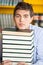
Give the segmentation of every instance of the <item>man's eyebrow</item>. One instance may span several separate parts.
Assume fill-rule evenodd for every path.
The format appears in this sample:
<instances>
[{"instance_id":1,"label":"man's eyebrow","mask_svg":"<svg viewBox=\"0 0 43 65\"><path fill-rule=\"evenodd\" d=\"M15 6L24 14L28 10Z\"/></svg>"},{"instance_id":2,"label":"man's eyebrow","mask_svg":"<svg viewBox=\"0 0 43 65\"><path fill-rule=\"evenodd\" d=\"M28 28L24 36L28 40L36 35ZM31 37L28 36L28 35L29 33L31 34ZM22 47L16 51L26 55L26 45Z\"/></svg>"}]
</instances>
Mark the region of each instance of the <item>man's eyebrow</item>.
<instances>
[{"instance_id":1,"label":"man's eyebrow","mask_svg":"<svg viewBox=\"0 0 43 65\"><path fill-rule=\"evenodd\" d=\"M16 15L20 15L21 14L15 13Z\"/></svg>"},{"instance_id":2,"label":"man's eyebrow","mask_svg":"<svg viewBox=\"0 0 43 65\"><path fill-rule=\"evenodd\" d=\"M28 14L24 14L24 16L30 16Z\"/></svg>"},{"instance_id":3,"label":"man's eyebrow","mask_svg":"<svg viewBox=\"0 0 43 65\"><path fill-rule=\"evenodd\" d=\"M14 14L17 15L21 15L19 14Z\"/></svg>"}]
</instances>

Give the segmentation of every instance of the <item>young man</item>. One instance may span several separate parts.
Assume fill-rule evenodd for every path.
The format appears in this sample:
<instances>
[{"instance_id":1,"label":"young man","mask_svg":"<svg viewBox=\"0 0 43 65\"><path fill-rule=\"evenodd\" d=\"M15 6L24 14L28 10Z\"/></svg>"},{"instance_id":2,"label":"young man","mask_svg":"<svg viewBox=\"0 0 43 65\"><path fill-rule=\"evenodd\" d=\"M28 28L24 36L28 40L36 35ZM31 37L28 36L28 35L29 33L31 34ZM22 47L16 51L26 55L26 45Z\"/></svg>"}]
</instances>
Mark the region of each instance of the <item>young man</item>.
<instances>
[{"instance_id":1,"label":"young man","mask_svg":"<svg viewBox=\"0 0 43 65\"><path fill-rule=\"evenodd\" d=\"M35 35L34 40L34 64L32 65L43 65L43 28L42 28L35 26L31 25L31 24L33 20L33 16L34 14L32 6L30 4L23 2L19 2L16 6L14 10L14 14L13 15L14 21L16 26L14 26L18 29L30 29L34 30L34 35L35 33L34 37ZM12 65L12 63L8 60L6 60L2 63L5 65ZM26 65L26 63L24 62L19 62L18 65Z\"/></svg>"}]
</instances>

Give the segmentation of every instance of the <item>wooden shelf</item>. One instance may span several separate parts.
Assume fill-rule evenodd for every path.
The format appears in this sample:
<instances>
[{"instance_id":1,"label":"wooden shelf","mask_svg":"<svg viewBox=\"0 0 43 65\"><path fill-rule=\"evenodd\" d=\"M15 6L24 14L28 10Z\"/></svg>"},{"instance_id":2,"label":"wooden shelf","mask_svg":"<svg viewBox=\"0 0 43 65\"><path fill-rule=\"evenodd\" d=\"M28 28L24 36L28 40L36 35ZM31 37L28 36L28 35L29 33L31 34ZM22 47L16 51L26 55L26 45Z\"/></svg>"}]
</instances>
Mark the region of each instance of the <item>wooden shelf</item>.
<instances>
[{"instance_id":1,"label":"wooden shelf","mask_svg":"<svg viewBox=\"0 0 43 65\"><path fill-rule=\"evenodd\" d=\"M32 5L34 12L35 13L42 13L43 15L43 6L41 5Z\"/></svg>"},{"instance_id":2,"label":"wooden shelf","mask_svg":"<svg viewBox=\"0 0 43 65\"><path fill-rule=\"evenodd\" d=\"M43 13L43 0L36 0L36 3L35 0L30 1L32 0L24 0L24 2L28 2L28 3L32 4L32 6L35 14L36 13ZM13 14L13 13L15 6L5 6L1 5L3 6L0 5L0 14Z\"/></svg>"},{"instance_id":3,"label":"wooden shelf","mask_svg":"<svg viewBox=\"0 0 43 65\"><path fill-rule=\"evenodd\" d=\"M23 0L26 2L32 4L34 12L37 13L43 13L43 0Z\"/></svg>"},{"instance_id":4,"label":"wooden shelf","mask_svg":"<svg viewBox=\"0 0 43 65\"><path fill-rule=\"evenodd\" d=\"M5 6L1 5L0 8L14 8L16 6Z\"/></svg>"},{"instance_id":5,"label":"wooden shelf","mask_svg":"<svg viewBox=\"0 0 43 65\"><path fill-rule=\"evenodd\" d=\"M0 14L13 14L13 13L15 6L0 6Z\"/></svg>"},{"instance_id":6,"label":"wooden shelf","mask_svg":"<svg viewBox=\"0 0 43 65\"><path fill-rule=\"evenodd\" d=\"M43 5L43 0L24 0L24 1L34 5Z\"/></svg>"}]
</instances>

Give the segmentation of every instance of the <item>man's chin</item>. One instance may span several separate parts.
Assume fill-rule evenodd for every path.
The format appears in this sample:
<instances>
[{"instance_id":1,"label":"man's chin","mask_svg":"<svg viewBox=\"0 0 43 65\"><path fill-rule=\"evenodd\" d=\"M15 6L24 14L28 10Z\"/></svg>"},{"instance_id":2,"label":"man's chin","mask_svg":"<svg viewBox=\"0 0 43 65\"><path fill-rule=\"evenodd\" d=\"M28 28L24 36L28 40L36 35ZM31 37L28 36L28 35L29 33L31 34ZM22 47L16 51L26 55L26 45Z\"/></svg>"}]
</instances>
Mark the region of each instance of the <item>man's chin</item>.
<instances>
[{"instance_id":1,"label":"man's chin","mask_svg":"<svg viewBox=\"0 0 43 65\"><path fill-rule=\"evenodd\" d=\"M19 30L27 29L25 27L20 27Z\"/></svg>"}]
</instances>

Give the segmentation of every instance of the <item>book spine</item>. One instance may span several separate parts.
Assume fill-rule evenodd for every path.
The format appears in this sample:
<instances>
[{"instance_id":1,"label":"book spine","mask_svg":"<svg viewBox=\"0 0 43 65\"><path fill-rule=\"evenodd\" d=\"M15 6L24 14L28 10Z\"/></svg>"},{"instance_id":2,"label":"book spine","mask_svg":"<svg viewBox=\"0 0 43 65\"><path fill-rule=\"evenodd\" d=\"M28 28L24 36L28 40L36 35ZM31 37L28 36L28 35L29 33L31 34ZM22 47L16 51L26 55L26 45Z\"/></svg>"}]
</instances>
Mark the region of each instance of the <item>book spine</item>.
<instances>
[{"instance_id":1,"label":"book spine","mask_svg":"<svg viewBox=\"0 0 43 65\"><path fill-rule=\"evenodd\" d=\"M34 35L30 36L26 37L28 36L18 36L14 35L16 36L10 35L3 35L3 39L15 40L28 40L26 41L30 40L31 41L34 37Z\"/></svg>"},{"instance_id":2,"label":"book spine","mask_svg":"<svg viewBox=\"0 0 43 65\"><path fill-rule=\"evenodd\" d=\"M30 45L31 46L33 44L34 40L29 41L23 40L15 40L11 39L13 40L3 39L2 43L3 41L4 45L5 43L8 44L14 45L14 44L18 45L16 44L20 45L18 44L25 45ZM20 44L20 42L21 42L21 43Z\"/></svg>"},{"instance_id":3,"label":"book spine","mask_svg":"<svg viewBox=\"0 0 43 65\"><path fill-rule=\"evenodd\" d=\"M3 48L20 48L23 49L21 48L26 49L32 49L33 48L33 44L32 46L26 45L28 46L24 45L25 46L21 45L11 45L7 44L9 45L3 45ZM8 46L9 46L10 47L8 47Z\"/></svg>"},{"instance_id":4,"label":"book spine","mask_svg":"<svg viewBox=\"0 0 43 65\"><path fill-rule=\"evenodd\" d=\"M13 31L9 31L5 30L7 31L2 31L2 34L10 35L14 35L25 36L31 36L35 33L33 31L29 33L30 32L24 33L26 32L19 32L15 31L15 33L13 28Z\"/></svg>"},{"instance_id":5,"label":"book spine","mask_svg":"<svg viewBox=\"0 0 43 65\"><path fill-rule=\"evenodd\" d=\"M25 49L27 50L23 49L25 50L21 49L10 49L6 48L8 49L4 48L3 51L4 52L6 52L11 53L9 52L14 53L12 52L16 53L20 53L18 52L23 53L28 53L26 54L30 53L30 54L34 51L34 47L32 50L29 50Z\"/></svg>"},{"instance_id":6,"label":"book spine","mask_svg":"<svg viewBox=\"0 0 43 65\"><path fill-rule=\"evenodd\" d=\"M21 61L28 62L32 62L32 59L34 58L16 58L12 57L14 58L10 57L3 57L3 60L7 60L8 59L14 61Z\"/></svg>"}]
</instances>

